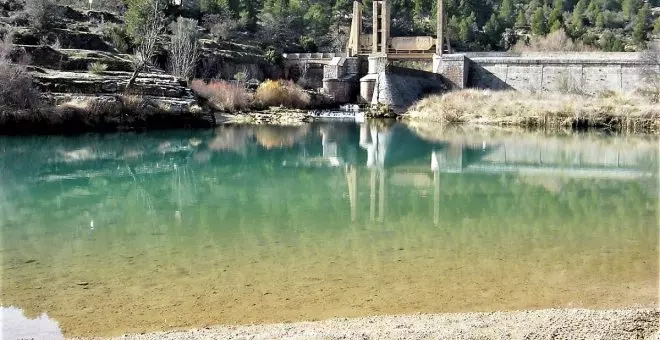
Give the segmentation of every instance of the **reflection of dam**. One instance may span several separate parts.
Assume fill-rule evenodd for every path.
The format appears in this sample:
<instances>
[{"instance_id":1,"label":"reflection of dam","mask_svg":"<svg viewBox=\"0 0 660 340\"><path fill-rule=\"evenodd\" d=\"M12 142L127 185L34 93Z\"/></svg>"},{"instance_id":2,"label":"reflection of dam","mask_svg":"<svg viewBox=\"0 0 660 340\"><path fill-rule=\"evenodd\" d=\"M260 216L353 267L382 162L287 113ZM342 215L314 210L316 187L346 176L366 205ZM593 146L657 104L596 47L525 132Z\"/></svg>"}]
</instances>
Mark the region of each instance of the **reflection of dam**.
<instances>
[{"instance_id":1,"label":"reflection of dam","mask_svg":"<svg viewBox=\"0 0 660 340\"><path fill-rule=\"evenodd\" d=\"M363 167L369 168L369 208L371 220L382 221L387 210L388 184L396 184L431 187L433 194L434 222L438 224L440 217L441 178L443 173L470 174L488 174L509 173L527 177L540 177L542 183L545 179L558 178L565 180L572 178L609 179L621 180L655 176L658 166L657 147L652 143L631 144L625 143L602 143L576 138L489 138L465 140L460 137L430 141L422 138L401 124L386 128L364 124L360 126L359 146L366 154L366 162L358 164L342 160L336 151L343 140L324 135L324 156L333 159L329 164L345 166L352 215L355 220L358 201L358 168Z\"/></svg>"},{"instance_id":2,"label":"reflection of dam","mask_svg":"<svg viewBox=\"0 0 660 340\"><path fill-rule=\"evenodd\" d=\"M15 196L26 189L17 187L14 183L31 183L22 185L37 188L40 194L62 195L60 183L79 186L86 193L93 183L93 189L84 200L89 203L94 195L101 202L108 190L134 190L137 198L150 208L157 197L167 197L177 211L195 206L208 198L207 190L217 189L220 199L226 194L219 187L230 186L239 179L251 177L266 184L257 194L262 195L265 188L275 189L300 183L301 179L315 178L305 190L313 192L330 188L328 194L349 200L353 219L358 218L358 208L362 207L372 220L384 220L385 212L397 209L416 195L425 199L433 197L434 217L438 222L440 202L454 184L461 181L499 180L491 174L511 174L506 178L519 181L525 185L540 186L554 193L560 193L570 180L583 178L610 180L655 179L644 189L651 193L657 188L658 152L657 140L643 136L621 137L603 137L595 135L549 136L531 134L445 133L415 131L402 124L384 125L341 123L334 122L312 124L298 127L244 126L221 127L214 131L200 131L180 133L119 134L100 137L70 138L56 137L25 139L0 139L0 166L3 176L0 186L0 204L7 206L17 200L1 199ZM155 194L144 189L144 182L161 181L166 184Z\"/></svg>"},{"instance_id":3,"label":"reflection of dam","mask_svg":"<svg viewBox=\"0 0 660 340\"><path fill-rule=\"evenodd\" d=\"M362 124L359 130L359 147L366 152L366 163L358 164L342 159L337 152L341 139L323 134L323 157L328 159L332 165L349 164L379 169L403 167L408 169L413 168L419 171L434 171L456 173L464 172L538 174L549 176L605 178L633 178L641 176L652 175L657 169L658 157L652 143L637 145L622 143L592 143L592 141L576 139L564 139L557 137L527 139L523 138L491 138L463 140L459 137L427 141L401 125L385 128Z\"/></svg>"}]
</instances>

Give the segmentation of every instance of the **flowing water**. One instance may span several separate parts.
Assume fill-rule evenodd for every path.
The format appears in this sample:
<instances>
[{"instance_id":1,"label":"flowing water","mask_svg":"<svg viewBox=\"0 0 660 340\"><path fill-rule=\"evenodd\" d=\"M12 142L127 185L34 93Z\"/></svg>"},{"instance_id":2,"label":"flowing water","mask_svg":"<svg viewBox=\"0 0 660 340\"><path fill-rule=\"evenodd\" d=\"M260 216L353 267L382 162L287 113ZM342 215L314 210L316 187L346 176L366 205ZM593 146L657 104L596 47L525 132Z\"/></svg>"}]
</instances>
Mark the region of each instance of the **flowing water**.
<instances>
[{"instance_id":1,"label":"flowing water","mask_svg":"<svg viewBox=\"0 0 660 340\"><path fill-rule=\"evenodd\" d=\"M658 138L653 136L617 136L597 134L552 135L479 131L442 131L428 126L376 125L330 122L293 127L231 126L208 130L54 137L0 137L0 203L2 316L6 319L22 310L26 319L55 321L65 336L98 336L209 325L278 322L372 315L562 308L617 308L658 306Z\"/></svg>"}]
</instances>

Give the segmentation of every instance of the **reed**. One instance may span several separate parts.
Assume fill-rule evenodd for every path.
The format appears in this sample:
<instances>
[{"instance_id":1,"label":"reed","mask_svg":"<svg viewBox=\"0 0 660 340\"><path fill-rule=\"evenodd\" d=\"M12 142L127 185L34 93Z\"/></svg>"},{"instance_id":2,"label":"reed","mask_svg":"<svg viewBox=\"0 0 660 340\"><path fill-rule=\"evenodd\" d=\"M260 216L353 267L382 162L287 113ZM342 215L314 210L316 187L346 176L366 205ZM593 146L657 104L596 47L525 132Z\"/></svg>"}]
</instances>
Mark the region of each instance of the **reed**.
<instances>
[{"instance_id":1,"label":"reed","mask_svg":"<svg viewBox=\"0 0 660 340\"><path fill-rule=\"evenodd\" d=\"M564 129L605 128L619 131L660 133L660 107L647 98L636 94L624 94L609 92L594 96L545 92L535 93L525 93L513 91L498 91L469 89L428 97L418 102L404 115L404 119L437 122L443 124L461 124L511 126L519 126L529 128L559 128Z\"/></svg>"}]
</instances>

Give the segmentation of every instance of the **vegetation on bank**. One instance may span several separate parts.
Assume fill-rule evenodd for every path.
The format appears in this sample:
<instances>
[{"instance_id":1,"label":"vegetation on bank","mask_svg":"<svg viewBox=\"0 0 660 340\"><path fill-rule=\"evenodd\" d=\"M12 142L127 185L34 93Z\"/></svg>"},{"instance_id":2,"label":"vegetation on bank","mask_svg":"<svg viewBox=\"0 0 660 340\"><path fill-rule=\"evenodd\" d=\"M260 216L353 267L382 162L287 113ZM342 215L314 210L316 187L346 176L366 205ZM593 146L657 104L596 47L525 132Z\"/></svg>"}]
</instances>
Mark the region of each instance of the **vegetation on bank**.
<instances>
[{"instance_id":1,"label":"vegetation on bank","mask_svg":"<svg viewBox=\"0 0 660 340\"><path fill-rule=\"evenodd\" d=\"M637 94L622 94L609 92L594 96L589 96L578 94L541 92L537 93L523 93L515 91L499 91L468 89L429 97L418 102L404 115L403 119L434 122L445 124L461 124L515 126L535 128L602 128L632 132L645 132L660 133L660 105L648 97Z\"/></svg>"},{"instance_id":2,"label":"vegetation on bank","mask_svg":"<svg viewBox=\"0 0 660 340\"><path fill-rule=\"evenodd\" d=\"M264 108L281 106L289 108L302 109L308 108L311 102L311 96L300 86L290 81L278 80L280 81L268 80L260 84L254 92L251 92L246 85L238 81L230 82L222 80L216 80L207 82L198 79L191 82L191 88L197 95L205 99L212 108L219 111L234 112L253 109L254 110L259 110Z\"/></svg>"}]
</instances>

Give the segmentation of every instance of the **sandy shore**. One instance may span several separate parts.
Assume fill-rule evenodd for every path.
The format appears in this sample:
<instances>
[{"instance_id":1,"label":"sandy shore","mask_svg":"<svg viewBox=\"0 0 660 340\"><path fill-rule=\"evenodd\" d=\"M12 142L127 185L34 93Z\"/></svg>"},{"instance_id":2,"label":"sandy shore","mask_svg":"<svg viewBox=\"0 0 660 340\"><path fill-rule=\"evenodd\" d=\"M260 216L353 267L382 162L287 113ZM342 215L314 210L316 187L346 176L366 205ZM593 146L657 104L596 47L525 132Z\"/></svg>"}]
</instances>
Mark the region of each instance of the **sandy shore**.
<instances>
[{"instance_id":1,"label":"sandy shore","mask_svg":"<svg viewBox=\"0 0 660 340\"><path fill-rule=\"evenodd\" d=\"M213 327L184 331L176 331L127 335L115 339L276 339L284 338L291 339L659 339L660 309L605 310L601 311L578 309L552 309L535 311L483 313L462 313L454 314L387 316L346 319L335 319L327 321L228 327Z\"/></svg>"}]
</instances>

